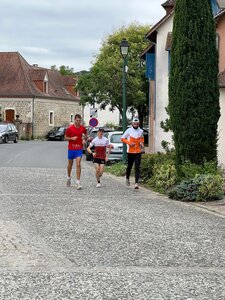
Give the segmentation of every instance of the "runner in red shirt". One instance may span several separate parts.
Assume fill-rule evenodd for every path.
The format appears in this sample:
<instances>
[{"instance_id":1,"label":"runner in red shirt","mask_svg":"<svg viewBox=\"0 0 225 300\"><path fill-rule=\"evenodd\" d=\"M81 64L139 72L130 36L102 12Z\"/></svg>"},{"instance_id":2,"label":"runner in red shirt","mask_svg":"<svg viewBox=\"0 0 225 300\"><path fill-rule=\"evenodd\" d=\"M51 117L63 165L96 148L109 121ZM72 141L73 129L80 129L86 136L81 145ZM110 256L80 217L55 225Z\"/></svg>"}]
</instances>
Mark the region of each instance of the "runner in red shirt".
<instances>
[{"instance_id":1,"label":"runner in red shirt","mask_svg":"<svg viewBox=\"0 0 225 300\"><path fill-rule=\"evenodd\" d=\"M87 151L91 154L93 154L93 163L95 164L96 174L97 183L96 187L99 188L101 187L100 179L104 171L104 167L105 163L108 159L107 155L106 154L106 148L108 148L108 154L109 154L111 149L113 146L109 144L109 140L105 137L103 136L104 130L103 128L99 128L98 132L97 133L97 137L92 141L87 149ZM91 149L94 145L95 149L95 152L93 153Z\"/></svg>"},{"instance_id":2,"label":"runner in red shirt","mask_svg":"<svg viewBox=\"0 0 225 300\"><path fill-rule=\"evenodd\" d=\"M67 170L68 174L67 183L68 188L71 184L71 175L73 163L74 158L76 161L76 178L77 176L76 184L77 190L82 189L82 187L80 183L81 169L81 162L83 151L83 144L85 143L86 135L86 129L85 127L81 125L81 115L77 114L76 113L74 120L74 124L68 127L68 128L65 133L65 140L69 141L68 146L68 163Z\"/></svg>"}]
</instances>

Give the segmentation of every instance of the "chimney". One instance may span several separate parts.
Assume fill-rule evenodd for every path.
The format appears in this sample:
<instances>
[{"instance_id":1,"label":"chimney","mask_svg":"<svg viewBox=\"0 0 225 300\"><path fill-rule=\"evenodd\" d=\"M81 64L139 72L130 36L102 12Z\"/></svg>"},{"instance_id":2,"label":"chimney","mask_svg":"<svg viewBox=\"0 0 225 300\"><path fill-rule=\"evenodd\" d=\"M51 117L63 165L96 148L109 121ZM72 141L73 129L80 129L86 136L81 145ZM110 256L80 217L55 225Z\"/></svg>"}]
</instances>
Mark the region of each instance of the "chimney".
<instances>
[{"instance_id":1,"label":"chimney","mask_svg":"<svg viewBox=\"0 0 225 300\"><path fill-rule=\"evenodd\" d=\"M162 6L166 11L166 15L167 15L174 9L175 1L176 0L168 0L162 4Z\"/></svg>"}]
</instances>

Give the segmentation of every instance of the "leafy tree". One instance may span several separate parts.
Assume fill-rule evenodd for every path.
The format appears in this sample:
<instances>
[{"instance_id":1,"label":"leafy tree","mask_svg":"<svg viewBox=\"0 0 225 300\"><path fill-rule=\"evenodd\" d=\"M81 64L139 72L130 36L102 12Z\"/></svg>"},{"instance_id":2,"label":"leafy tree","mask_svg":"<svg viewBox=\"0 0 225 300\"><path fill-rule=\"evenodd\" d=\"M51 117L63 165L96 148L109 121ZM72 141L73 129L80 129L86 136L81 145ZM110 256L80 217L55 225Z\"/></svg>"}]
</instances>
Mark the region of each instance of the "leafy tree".
<instances>
[{"instance_id":1,"label":"leafy tree","mask_svg":"<svg viewBox=\"0 0 225 300\"><path fill-rule=\"evenodd\" d=\"M217 124L220 116L219 99L218 81L217 77L218 73L218 55L216 47L216 31L211 8L209 0L203 0L199 1L193 0L176 0L175 13L173 31L173 41L171 53L171 69L169 81L169 104L168 108L170 117L170 125L174 134L174 141L178 166L184 160L188 160L194 163L201 164L205 161L216 160L217 156Z\"/></svg>"},{"instance_id":2,"label":"leafy tree","mask_svg":"<svg viewBox=\"0 0 225 300\"><path fill-rule=\"evenodd\" d=\"M56 65L52 65L51 68L53 70L58 70L63 76L68 75L75 75L74 70L75 69L71 68L68 66L63 65L58 68L60 69L57 69Z\"/></svg>"},{"instance_id":3,"label":"leafy tree","mask_svg":"<svg viewBox=\"0 0 225 300\"><path fill-rule=\"evenodd\" d=\"M92 66L89 73L80 76L77 87L80 92L81 97L81 101L83 104L87 103L91 104L98 103L103 110L109 104L112 111L117 107L122 117L123 110L122 99L122 72L123 60L120 53L120 43L123 38L126 38L129 43L128 64L128 70L126 82L127 100L127 108L132 111L137 110L138 112L141 124L144 116L148 115L148 88L145 76L145 67L140 64L139 56L143 49L147 46L147 42L144 38L145 34L149 29L149 25L144 26L134 23L126 27L120 28L108 36L104 40Z\"/></svg>"}]
</instances>

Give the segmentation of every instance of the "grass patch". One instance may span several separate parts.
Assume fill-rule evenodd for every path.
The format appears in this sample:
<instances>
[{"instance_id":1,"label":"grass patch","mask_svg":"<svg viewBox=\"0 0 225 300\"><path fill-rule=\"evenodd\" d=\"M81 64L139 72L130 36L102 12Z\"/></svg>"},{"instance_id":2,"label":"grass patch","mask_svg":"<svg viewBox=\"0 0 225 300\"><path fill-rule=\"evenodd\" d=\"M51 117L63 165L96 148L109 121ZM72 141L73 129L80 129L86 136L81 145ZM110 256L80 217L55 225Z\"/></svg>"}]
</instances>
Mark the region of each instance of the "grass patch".
<instances>
[{"instance_id":1,"label":"grass patch","mask_svg":"<svg viewBox=\"0 0 225 300\"><path fill-rule=\"evenodd\" d=\"M125 176L126 170L127 165L122 162L120 162L107 166L105 166L105 171L116 176Z\"/></svg>"}]
</instances>

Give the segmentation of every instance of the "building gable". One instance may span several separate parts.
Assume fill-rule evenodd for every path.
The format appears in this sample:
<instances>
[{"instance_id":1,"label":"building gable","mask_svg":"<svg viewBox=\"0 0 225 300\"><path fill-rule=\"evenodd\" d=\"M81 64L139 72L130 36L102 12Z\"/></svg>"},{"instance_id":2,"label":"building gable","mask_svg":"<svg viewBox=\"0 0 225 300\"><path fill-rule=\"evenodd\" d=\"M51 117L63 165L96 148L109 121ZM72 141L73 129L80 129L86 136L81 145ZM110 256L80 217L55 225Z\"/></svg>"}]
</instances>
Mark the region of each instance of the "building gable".
<instances>
[{"instance_id":1,"label":"building gable","mask_svg":"<svg viewBox=\"0 0 225 300\"><path fill-rule=\"evenodd\" d=\"M59 71L39 67L36 65L31 66L18 52L0 52L0 96L9 97L36 97L68 99L79 101L79 98L73 88L76 84L76 80L71 76L65 76L61 75ZM68 89L67 84L69 87Z\"/></svg>"}]
</instances>

